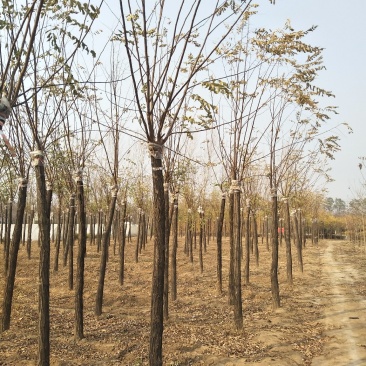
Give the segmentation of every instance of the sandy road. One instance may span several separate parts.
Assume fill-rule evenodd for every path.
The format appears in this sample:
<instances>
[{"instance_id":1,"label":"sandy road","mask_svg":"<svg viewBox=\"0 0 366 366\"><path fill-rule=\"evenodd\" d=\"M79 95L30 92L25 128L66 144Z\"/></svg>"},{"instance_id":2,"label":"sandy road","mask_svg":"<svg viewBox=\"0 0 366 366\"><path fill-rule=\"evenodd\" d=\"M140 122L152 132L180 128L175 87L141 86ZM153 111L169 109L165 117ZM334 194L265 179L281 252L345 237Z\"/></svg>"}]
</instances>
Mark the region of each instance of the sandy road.
<instances>
[{"instance_id":1,"label":"sandy road","mask_svg":"<svg viewBox=\"0 0 366 366\"><path fill-rule=\"evenodd\" d=\"M327 341L322 355L313 359L312 365L316 366L320 365L347 366L366 365L366 301L362 296L358 294L355 288L355 282L361 278L365 278L364 273L358 273L361 271L355 266L351 255L343 253L341 246L347 243L340 241L339 242L331 241L326 243L319 249L321 258L321 266L319 269L319 283L321 287L321 297L320 302L323 306L323 313L324 317L321 320L324 324Z\"/></svg>"}]
</instances>

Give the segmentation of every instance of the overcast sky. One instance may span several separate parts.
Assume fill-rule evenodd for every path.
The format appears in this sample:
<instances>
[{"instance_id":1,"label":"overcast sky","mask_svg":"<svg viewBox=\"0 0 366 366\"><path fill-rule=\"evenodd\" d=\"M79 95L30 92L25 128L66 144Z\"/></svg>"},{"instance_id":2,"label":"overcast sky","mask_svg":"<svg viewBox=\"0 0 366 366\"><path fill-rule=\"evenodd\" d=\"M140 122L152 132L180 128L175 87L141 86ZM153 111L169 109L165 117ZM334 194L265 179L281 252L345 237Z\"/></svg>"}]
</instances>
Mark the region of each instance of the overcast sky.
<instances>
[{"instance_id":1,"label":"overcast sky","mask_svg":"<svg viewBox=\"0 0 366 366\"><path fill-rule=\"evenodd\" d=\"M280 27L289 18L293 27L297 29L306 29L313 25L319 26L308 39L310 44L324 48L324 64L327 70L322 73L318 81L319 86L331 91L336 96L335 100L330 101L332 105L338 106L339 115L334 118L332 125L344 122L349 123L353 130L353 134L348 134L344 128L341 134L341 151L336 154L335 160L331 162L332 176L336 181L328 185L329 196L341 198L347 201L355 197L359 192L361 188L362 175L358 167L359 157L366 156L366 97L366 0L276 0L276 6L267 4L262 0L259 10L269 27Z\"/></svg>"}]
</instances>

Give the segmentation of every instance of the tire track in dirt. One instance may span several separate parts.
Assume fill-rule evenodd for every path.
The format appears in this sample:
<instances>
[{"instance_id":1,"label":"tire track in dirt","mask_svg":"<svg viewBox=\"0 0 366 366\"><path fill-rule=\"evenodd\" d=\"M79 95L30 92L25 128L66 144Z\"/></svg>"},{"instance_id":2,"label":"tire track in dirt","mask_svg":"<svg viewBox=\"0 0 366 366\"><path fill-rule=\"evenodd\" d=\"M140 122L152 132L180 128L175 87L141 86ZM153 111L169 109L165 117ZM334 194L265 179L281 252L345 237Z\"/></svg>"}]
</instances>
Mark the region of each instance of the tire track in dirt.
<instances>
[{"instance_id":1,"label":"tire track in dirt","mask_svg":"<svg viewBox=\"0 0 366 366\"><path fill-rule=\"evenodd\" d=\"M366 365L366 330L365 326L366 316L366 301L357 292L355 288L355 282L359 280L361 274L357 268L352 264L352 259L341 250L341 246L350 243L329 241L320 249L321 265L319 276L319 280L321 288L321 297L320 301L324 308L322 321L325 328L325 334L327 341L324 346L324 351L322 355L313 359L312 366L351 366Z\"/></svg>"}]
</instances>

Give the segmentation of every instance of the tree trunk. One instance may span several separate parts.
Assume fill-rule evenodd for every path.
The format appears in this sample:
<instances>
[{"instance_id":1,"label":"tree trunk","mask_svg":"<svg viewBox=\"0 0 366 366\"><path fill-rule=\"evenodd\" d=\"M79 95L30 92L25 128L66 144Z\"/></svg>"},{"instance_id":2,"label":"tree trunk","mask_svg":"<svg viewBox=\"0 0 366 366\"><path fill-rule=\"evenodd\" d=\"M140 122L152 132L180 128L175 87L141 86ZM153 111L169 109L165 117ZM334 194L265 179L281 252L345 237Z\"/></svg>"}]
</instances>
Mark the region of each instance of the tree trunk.
<instances>
[{"instance_id":1,"label":"tree trunk","mask_svg":"<svg viewBox=\"0 0 366 366\"><path fill-rule=\"evenodd\" d=\"M98 214L98 219L97 240L97 250L98 254L101 248L102 232L102 225L103 227L102 218L103 214L102 211L99 211Z\"/></svg>"},{"instance_id":2,"label":"tree trunk","mask_svg":"<svg viewBox=\"0 0 366 366\"><path fill-rule=\"evenodd\" d=\"M5 236L5 244L4 248L5 252L4 265L4 273L6 277L8 269L9 263L9 258L11 234L12 216L12 210L13 204L12 200L9 200L8 205L7 216L7 220Z\"/></svg>"},{"instance_id":3,"label":"tree trunk","mask_svg":"<svg viewBox=\"0 0 366 366\"><path fill-rule=\"evenodd\" d=\"M165 213L165 257L164 280L164 303L163 307L164 315L164 319L167 320L169 316L169 272L169 247L170 225L171 220L169 212L170 208L169 201L169 183L164 183L164 191ZM174 198L173 200L173 206L174 204Z\"/></svg>"},{"instance_id":4,"label":"tree trunk","mask_svg":"<svg viewBox=\"0 0 366 366\"><path fill-rule=\"evenodd\" d=\"M69 219L69 209L68 211L63 213L63 220L62 237L63 249L65 252L66 248L67 231ZM66 265L64 262L64 266Z\"/></svg>"},{"instance_id":5,"label":"tree trunk","mask_svg":"<svg viewBox=\"0 0 366 366\"><path fill-rule=\"evenodd\" d=\"M119 231L120 215L120 211L121 210L117 209L112 227L113 227L113 234L112 232L113 240L113 254L115 257L116 253L117 240L119 240Z\"/></svg>"},{"instance_id":6,"label":"tree trunk","mask_svg":"<svg viewBox=\"0 0 366 366\"><path fill-rule=\"evenodd\" d=\"M68 229L67 237L66 242L66 253L68 252L69 272L68 279L69 289L73 291L73 269L74 271L73 265L74 259L73 261L74 245L74 237L75 215L75 196L73 193L70 198L69 218ZM66 265L66 260L64 262ZM67 254L66 257L64 258L67 258Z\"/></svg>"},{"instance_id":7,"label":"tree trunk","mask_svg":"<svg viewBox=\"0 0 366 366\"><path fill-rule=\"evenodd\" d=\"M302 215L302 211L300 208L298 211L298 224L299 238L300 246L303 247L303 224Z\"/></svg>"},{"instance_id":8,"label":"tree trunk","mask_svg":"<svg viewBox=\"0 0 366 366\"><path fill-rule=\"evenodd\" d=\"M124 285L124 273L125 257L125 253L126 233L126 229L125 225L126 221L126 211L127 203L125 200L122 205L121 216L122 214L121 227L121 235L120 250L119 255L120 253L120 260L119 277L119 281L120 285Z\"/></svg>"},{"instance_id":9,"label":"tree trunk","mask_svg":"<svg viewBox=\"0 0 366 366\"><path fill-rule=\"evenodd\" d=\"M269 220L268 216L265 216L265 223L264 221L265 228L266 244L267 251L269 251Z\"/></svg>"},{"instance_id":10,"label":"tree trunk","mask_svg":"<svg viewBox=\"0 0 366 366\"><path fill-rule=\"evenodd\" d=\"M279 244L278 239L278 211L277 192L275 188L272 191L272 250L271 276L271 288L273 309L276 309L280 307L280 299L278 277L278 248Z\"/></svg>"},{"instance_id":11,"label":"tree trunk","mask_svg":"<svg viewBox=\"0 0 366 366\"><path fill-rule=\"evenodd\" d=\"M26 231L27 219L28 217L26 212L24 212L23 223L22 232L22 236L21 243L22 241L22 246L24 246L26 241Z\"/></svg>"},{"instance_id":12,"label":"tree trunk","mask_svg":"<svg viewBox=\"0 0 366 366\"><path fill-rule=\"evenodd\" d=\"M90 245L96 244L95 243L95 216L92 214L90 214Z\"/></svg>"},{"instance_id":13,"label":"tree trunk","mask_svg":"<svg viewBox=\"0 0 366 366\"><path fill-rule=\"evenodd\" d=\"M244 281L245 285L249 285L250 281L250 207L249 203L247 203L247 207L245 225L245 256L244 277Z\"/></svg>"},{"instance_id":14,"label":"tree trunk","mask_svg":"<svg viewBox=\"0 0 366 366\"><path fill-rule=\"evenodd\" d=\"M255 212L253 212L252 215L253 234L253 236L254 254L256 262L256 266L259 266L259 257L258 238L258 233L257 224L257 220Z\"/></svg>"},{"instance_id":15,"label":"tree trunk","mask_svg":"<svg viewBox=\"0 0 366 366\"><path fill-rule=\"evenodd\" d=\"M21 240L22 228L23 221L26 203L27 187L27 180L22 178L19 185L18 200L15 225L13 233L9 256L9 262L7 275L5 280L4 293L2 312L1 330L2 332L9 329L10 325L11 311L15 278L17 262L18 253Z\"/></svg>"},{"instance_id":16,"label":"tree trunk","mask_svg":"<svg viewBox=\"0 0 366 366\"><path fill-rule=\"evenodd\" d=\"M302 226L301 224L302 230L302 245L304 249L306 245L306 222L305 218L302 218ZM364 235L366 234L365 230L363 230ZM339 231L340 232L341 232L340 228Z\"/></svg>"},{"instance_id":17,"label":"tree trunk","mask_svg":"<svg viewBox=\"0 0 366 366\"><path fill-rule=\"evenodd\" d=\"M303 267L302 248L302 244L300 240L299 229L299 227L298 220L296 212L293 216L294 228L294 230L295 246L296 244L298 262L301 272L303 272Z\"/></svg>"},{"instance_id":18,"label":"tree trunk","mask_svg":"<svg viewBox=\"0 0 366 366\"><path fill-rule=\"evenodd\" d=\"M233 193L233 246L234 250L233 267L233 294L234 316L234 320L236 329L240 330L243 326L242 299L241 282L241 262L240 227L241 222L240 197L240 186L238 181L232 180L231 185Z\"/></svg>"},{"instance_id":19,"label":"tree trunk","mask_svg":"<svg viewBox=\"0 0 366 366\"><path fill-rule=\"evenodd\" d=\"M178 199L176 198L175 197L174 202L173 216L172 221L173 221L172 226L173 233L172 234L173 239L171 255L170 275L171 291L171 300L174 301L177 299L177 274L176 261L178 242Z\"/></svg>"},{"instance_id":20,"label":"tree trunk","mask_svg":"<svg viewBox=\"0 0 366 366\"><path fill-rule=\"evenodd\" d=\"M228 217L229 221L229 241L230 251L229 274L228 289L229 295L229 304L232 305L234 304L234 271L235 251L233 238L234 210L234 196L232 191L230 189L229 194L229 213Z\"/></svg>"},{"instance_id":21,"label":"tree trunk","mask_svg":"<svg viewBox=\"0 0 366 366\"><path fill-rule=\"evenodd\" d=\"M313 219L312 224L312 240L315 245L318 245L318 224L317 219Z\"/></svg>"},{"instance_id":22,"label":"tree trunk","mask_svg":"<svg viewBox=\"0 0 366 366\"><path fill-rule=\"evenodd\" d=\"M140 238L142 234L141 216L141 210L139 207L138 212L138 230L136 242L135 255L135 262L138 263L139 250Z\"/></svg>"},{"instance_id":23,"label":"tree trunk","mask_svg":"<svg viewBox=\"0 0 366 366\"><path fill-rule=\"evenodd\" d=\"M26 247L28 260L29 259L31 258L31 252L32 234L32 230L34 218L34 208L32 208L28 218L28 223L27 242Z\"/></svg>"},{"instance_id":24,"label":"tree trunk","mask_svg":"<svg viewBox=\"0 0 366 366\"><path fill-rule=\"evenodd\" d=\"M47 209L51 217L51 211L52 199L53 189L52 191L52 186L51 182L47 181L46 182L46 193Z\"/></svg>"},{"instance_id":25,"label":"tree trunk","mask_svg":"<svg viewBox=\"0 0 366 366\"><path fill-rule=\"evenodd\" d=\"M152 281L151 302L150 346L149 351L149 362L150 366L158 366L162 365L162 349L163 327L163 306L164 284L165 252L165 215L164 188L163 184L164 182L162 168L162 146L150 143L149 146L151 157L151 161L153 184L153 213L155 225L154 254L154 260Z\"/></svg>"},{"instance_id":26,"label":"tree trunk","mask_svg":"<svg viewBox=\"0 0 366 366\"><path fill-rule=\"evenodd\" d=\"M3 206L0 202L0 243L3 243L3 236L4 220L4 215Z\"/></svg>"},{"instance_id":27,"label":"tree trunk","mask_svg":"<svg viewBox=\"0 0 366 366\"><path fill-rule=\"evenodd\" d=\"M202 209L202 207L199 212L199 230L200 228L199 235L199 257L200 269L201 275L203 272L203 228L204 222L203 224L204 218L204 213Z\"/></svg>"},{"instance_id":28,"label":"tree trunk","mask_svg":"<svg viewBox=\"0 0 366 366\"><path fill-rule=\"evenodd\" d=\"M192 214L190 211L190 209L188 209L189 213L188 214L188 230L189 238L188 243L190 263L193 263L193 225Z\"/></svg>"},{"instance_id":29,"label":"tree trunk","mask_svg":"<svg viewBox=\"0 0 366 366\"><path fill-rule=\"evenodd\" d=\"M38 309L39 319L38 357L38 362L36 363L40 366L45 366L50 364L50 324L49 303L50 299L49 295L50 273L50 214L47 203L46 196L46 186L45 171L43 163L43 152L39 151L36 151L31 153L33 159L32 163L35 169L37 185L37 205L38 215L39 237L40 252L39 269L39 276L38 280L39 286L39 305Z\"/></svg>"},{"instance_id":30,"label":"tree trunk","mask_svg":"<svg viewBox=\"0 0 366 366\"><path fill-rule=\"evenodd\" d=\"M287 276L287 280L290 285L294 284L293 283L292 259L291 244L291 225L290 214L289 203L287 198L285 198L284 201L285 206L284 207L284 235L286 247L286 260Z\"/></svg>"},{"instance_id":31,"label":"tree trunk","mask_svg":"<svg viewBox=\"0 0 366 366\"><path fill-rule=\"evenodd\" d=\"M113 221L117 197L117 187L113 187L112 192L112 198L110 203L108 219L106 225L102 240L102 244L101 251L102 249L101 258L98 286L96 297L95 314L98 316L102 314L103 294L104 288L104 284L106 269L108 252L108 248L110 236L111 229Z\"/></svg>"},{"instance_id":32,"label":"tree trunk","mask_svg":"<svg viewBox=\"0 0 366 366\"><path fill-rule=\"evenodd\" d=\"M54 272L58 272L59 256L60 249L62 230L62 224L61 219L62 221L62 216L61 207L59 207L58 212L58 221L56 234L55 253L54 268Z\"/></svg>"},{"instance_id":33,"label":"tree trunk","mask_svg":"<svg viewBox=\"0 0 366 366\"><path fill-rule=\"evenodd\" d=\"M75 340L79 340L84 338L83 315L84 306L83 301L84 279L85 256L86 252L87 231L86 216L85 207L84 192L83 181L81 175L78 175L76 180L77 188L77 196L78 212L79 226L78 249L77 264L76 277L75 300L75 329L74 334Z\"/></svg>"},{"instance_id":34,"label":"tree trunk","mask_svg":"<svg viewBox=\"0 0 366 366\"><path fill-rule=\"evenodd\" d=\"M217 222L217 239L216 237L217 245L217 290L219 294L222 294L222 241L223 227L225 210L226 196L224 193L221 200L220 213Z\"/></svg>"}]
</instances>

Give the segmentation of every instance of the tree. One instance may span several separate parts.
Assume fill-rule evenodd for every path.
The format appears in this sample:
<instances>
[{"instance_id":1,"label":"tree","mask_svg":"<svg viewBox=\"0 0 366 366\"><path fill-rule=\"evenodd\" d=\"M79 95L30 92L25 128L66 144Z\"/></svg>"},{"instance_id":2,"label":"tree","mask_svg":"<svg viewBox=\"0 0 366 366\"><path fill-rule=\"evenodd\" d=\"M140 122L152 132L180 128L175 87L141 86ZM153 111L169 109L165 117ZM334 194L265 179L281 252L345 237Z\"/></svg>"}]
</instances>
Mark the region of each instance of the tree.
<instances>
[{"instance_id":1,"label":"tree","mask_svg":"<svg viewBox=\"0 0 366 366\"><path fill-rule=\"evenodd\" d=\"M316 145L315 150L323 154L329 158L333 158L333 154L339 150L338 136L334 135L319 138L319 129L330 119L329 115L335 111L335 107L331 106L322 107L318 100L324 97L332 97L331 93L314 85L315 78L323 67L322 63L321 48L308 45L304 40L309 33L315 30L315 26L305 31L295 31L288 21L283 30L273 32L263 29L257 31L254 43L258 48L258 57L264 61L269 62L276 71L273 77L268 78L265 82L269 84L271 97L269 108L269 115L271 122L268 139L270 148L268 167L268 174L272 199L272 258L271 281L273 304L274 308L280 306L278 279L278 221L277 198L282 175L289 169L284 169L287 160L286 155L281 157L282 149L277 146L287 136L291 139L297 136L296 140L287 146L296 146L299 140L302 149L305 145ZM293 113L294 108L296 111L294 125L288 129L285 124L289 114ZM287 157L291 156L294 150L289 148L290 153ZM295 163L299 161L292 159L290 165ZM302 139L298 140L300 130ZM304 132L300 127L306 128Z\"/></svg>"},{"instance_id":2,"label":"tree","mask_svg":"<svg viewBox=\"0 0 366 366\"><path fill-rule=\"evenodd\" d=\"M165 211L162 166L163 147L178 123L182 123L184 118L180 118L184 104L192 86L196 83L200 71L210 64L215 50L231 32L247 8L248 3L233 3L211 4L209 8L199 0L193 4L183 0L176 9L172 9L164 2L157 2L149 6L143 1L136 4L130 1L124 2L120 0L122 31L114 36L125 44L126 51L140 123L148 144L151 160L154 198L155 238L155 256L152 285L151 310L150 365L162 365L163 300L165 257ZM215 39L221 24L230 21L230 25L226 29L221 28L223 32L213 46L210 42ZM165 21L168 10L174 19L169 25ZM196 101L207 106L204 100L195 94ZM205 12L201 20L201 11Z\"/></svg>"},{"instance_id":3,"label":"tree","mask_svg":"<svg viewBox=\"0 0 366 366\"><path fill-rule=\"evenodd\" d=\"M85 26L89 19L93 20L99 14L99 9L76 2L64 3L64 7L52 2L34 0L28 4L17 4L12 1L2 2L2 28L6 36L1 38L1 70L0 93L6 96L13 110L17 106L17 119L21 117L29 123L19 125L21 133L17 140L23 142L22 148L31 151L31 157L35 172L37 185L37 206L39 221L40 244L39 281L39 340L38 365L48 365L50 355L49 332L49 282L50 252L50 209L51 195L47 195L45 167L47 141L53 128L56 124L55 120L60 109L55 109L51 125L46 123L48 102L53 99L57 89L65 91L70 86L74 80L70 71L75 54L79 47L89 50L83 41L91 28ZM62 87L43 93L44 88L50 87L60 74L63 76ZM72 14L83 6L85 17L80 23ZM75 47L63 47L68 39L73 39ZM71 33L76 27L80 32L78 38ZM38 99L40 95L45 96L41 104ZM65 54L60 55L62 48Z\"/></svg>"}]
</instances>

